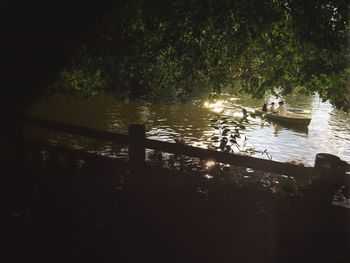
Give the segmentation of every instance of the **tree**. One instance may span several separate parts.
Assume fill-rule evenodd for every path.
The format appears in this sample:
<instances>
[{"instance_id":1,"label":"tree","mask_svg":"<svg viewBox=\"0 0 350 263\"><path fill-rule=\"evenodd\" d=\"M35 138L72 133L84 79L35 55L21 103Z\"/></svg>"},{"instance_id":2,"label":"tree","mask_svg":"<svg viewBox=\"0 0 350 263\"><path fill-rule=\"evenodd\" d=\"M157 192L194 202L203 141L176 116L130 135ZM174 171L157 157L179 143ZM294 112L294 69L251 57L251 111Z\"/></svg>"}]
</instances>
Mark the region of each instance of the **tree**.
<instances>
[{"instance_id":1,"label":"tree","mask_svg":"<svg viewBox=\"0 0 350 263\"><path fill-rule=\"evenodd\" d=\"M260 98L268 91L280 88L286 93L294 91L311 92L318 92L323 99L328 99L338 107L349 108L349 97L345 96L349 88L349 46L347 42L349 31L348 18L349 4L340 0L322 0L312 1L290 0L248 0L244 1L184 0L169 1L153 0L149 1L133 0L118 13L107 27L102 30L94 45L88 47L90 60L97 61L94 65L104 78L103 83L104 87L116 91L118 95L134 98L160 98L173 99L190 97L195 89L219 91L223 87L239 82L241 92L246 92Z\"/></svg>"}]
</instances>

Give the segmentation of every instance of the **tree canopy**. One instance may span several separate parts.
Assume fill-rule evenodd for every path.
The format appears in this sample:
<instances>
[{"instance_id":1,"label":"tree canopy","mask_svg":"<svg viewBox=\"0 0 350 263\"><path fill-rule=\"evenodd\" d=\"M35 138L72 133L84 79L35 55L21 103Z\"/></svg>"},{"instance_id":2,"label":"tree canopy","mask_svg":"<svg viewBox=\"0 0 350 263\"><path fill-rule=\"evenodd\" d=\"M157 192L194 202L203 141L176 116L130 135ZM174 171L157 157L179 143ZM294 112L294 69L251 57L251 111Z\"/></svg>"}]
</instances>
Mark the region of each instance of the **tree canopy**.
<instances>
[{"instance_id":1,"label":"tree canopy","mask_svg":"<svg viewBox=\"0 0 350 263\"><path fill-rule=\"evenodd\" d=\"M172 1L156 0L132 0L114 14L107 26L101 29L94 42L83 47L53 85L53 90L63 89L77 89L86 92L95 92L99 89L109 89L115 91L120 97L138 98L169 99L190 97L196 90L220 91L224 87L230 86L260 98L268 91L279 89L286 93L294 91L307 93L318 92L323 99L329 99L336 107L350 109L350 75L349 18L349 3L345 0L223 0L176 0Z\"/></svg>"}]
</instances>

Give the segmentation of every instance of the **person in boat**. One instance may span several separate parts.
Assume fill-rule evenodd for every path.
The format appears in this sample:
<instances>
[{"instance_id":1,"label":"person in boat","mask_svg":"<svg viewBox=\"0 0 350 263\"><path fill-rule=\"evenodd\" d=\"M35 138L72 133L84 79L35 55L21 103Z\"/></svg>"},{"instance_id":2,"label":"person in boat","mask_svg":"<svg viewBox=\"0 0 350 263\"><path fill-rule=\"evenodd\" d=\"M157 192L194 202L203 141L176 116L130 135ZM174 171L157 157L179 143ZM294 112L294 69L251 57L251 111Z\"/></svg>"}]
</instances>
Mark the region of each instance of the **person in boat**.
<instances>
[{"instance_id":1,"label":"person in boat","mask_svg":"<svg viewBox=\"0 0 350 263\"><path fill-rule=\"evenodd\" d=\"M274 112L275 108L275 104L276 103L272 102L269 110L270 112Z\"/></svg>"},{"instance_id":2,"label":"person in boat","mask_svg":"<svg viewBox=\"0 0 350 263\"><path fill-rule=\"evenodd\" d=\"M263 112L267 112L268 111L266 102L264 105L263 103L262 110Z\"/></svg>"},{"instance_id":3,"label":"person in boat","mask_svg":"<svg viewBox=\"0 0 350 263\"><path fill-rule=\"evenodd\" d=\"M274 112L281 116L285 116L287 115L287 111L283 101L280 101L279 104L279 106Z\"/></svg>"}]
</instances>

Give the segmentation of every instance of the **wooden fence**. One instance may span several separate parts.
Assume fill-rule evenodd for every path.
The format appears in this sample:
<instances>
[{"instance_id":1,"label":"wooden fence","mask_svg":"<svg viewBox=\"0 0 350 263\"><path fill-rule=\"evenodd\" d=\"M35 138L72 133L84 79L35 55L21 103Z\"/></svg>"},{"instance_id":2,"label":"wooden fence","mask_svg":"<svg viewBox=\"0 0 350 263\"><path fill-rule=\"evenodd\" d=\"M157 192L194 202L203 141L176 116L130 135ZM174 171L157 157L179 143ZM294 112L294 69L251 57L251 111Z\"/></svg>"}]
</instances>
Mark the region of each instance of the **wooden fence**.
<instances>
[{"instance_id":1,"label":"wooden fence","mask_svg":"<svg viewBox=\"0 0 350 263\"><path fill-rule=\"evenodd\" d=\"M308 167L287 163L228 153L194 147L177 143L163 142L145 138L145 125L134 124L129 126L128 135L96 130L71 124L65 124L43 119L29 117L25 117L24 124L35 127L49 129L61 132L103 140L120 145L124 145L129 147L129 156L130 166L141 171L145 164L145 149L151 149L169 153L199 158L205 160L213 160L222 163L280 174L297 177L309 175L323 175L324 180L330 182L337 182L343 184L350 184L349 175L345 173L350 170L350 165L336 156L324 153L317 154L315 158L315 167Z\"/></svg>"}]
</instances>

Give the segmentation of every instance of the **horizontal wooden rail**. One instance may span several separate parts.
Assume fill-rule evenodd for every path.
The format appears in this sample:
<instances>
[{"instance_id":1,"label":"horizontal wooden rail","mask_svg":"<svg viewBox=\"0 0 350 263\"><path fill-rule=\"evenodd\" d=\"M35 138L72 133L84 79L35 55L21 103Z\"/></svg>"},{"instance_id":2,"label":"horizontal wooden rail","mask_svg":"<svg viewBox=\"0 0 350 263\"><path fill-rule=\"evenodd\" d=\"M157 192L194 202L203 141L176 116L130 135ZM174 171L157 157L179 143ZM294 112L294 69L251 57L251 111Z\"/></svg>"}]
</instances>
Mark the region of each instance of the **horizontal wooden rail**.
<instances>
[{"instance_id":1,"label":"horizontal wooden rail","mask_svg":"<svg viewBox=\"0 0 350 263\"><path fill-rule=\"evenodd\" d=\"M181 144L164 142L148 139L146 139L146 148L148 148L166 152L200 158L201 159L212 159L219 162L238 166L247 167L254 169L261 170L268 172L276 173L281 174L292 176L305 175L309 175L313 173L314 168L295 165L292 164L263 159L247 156L232 154L205 149L195 147Z\"/></svg>"},{"instance_id":2,"label":"horizontal wooden rail","mask_svg":"<svg viewBox=\"0 0 350 263\"><path fill-rule=\"evenodd\" d=\"M96 130L91 128L83 127L71 124L65 124L52 121L44 119L40 119L31 117L25 117L24 124L40 128L50 129L56 131L68 133L76 135L84 136L96 139L99 139L115 143L121 145L129 145L129 136L121 134L104 131Z\"/></svg>"},{"instance_id":3,"label":"horizontal wooden rail","mask_svg":"<svg viewBox=\"0 0 350 263\"><path fill-rule=\"evenodd\" d=\"M117 164L122 164L125 166L129 166L127 161L125 160L117 159L113 157L104 156L93 153L91 153L77 149L71 149L64 146L57 145L53 145L49 143L33 139L26 139L27 144L29 144L33 147L34 145L34 148L39 148L42 150L52 151L58 154L69 156L73 158L89 160L94 159L94 160L106 162L112 164L119 165Z\"/></svg>"}]
</instances>

